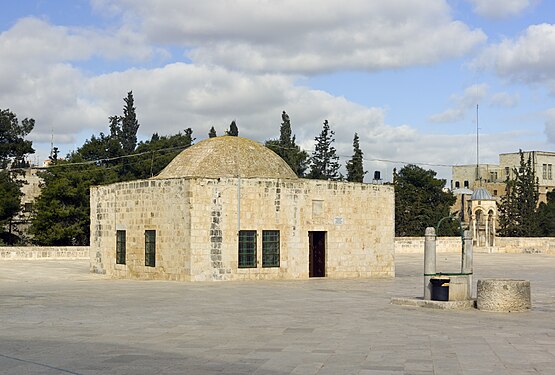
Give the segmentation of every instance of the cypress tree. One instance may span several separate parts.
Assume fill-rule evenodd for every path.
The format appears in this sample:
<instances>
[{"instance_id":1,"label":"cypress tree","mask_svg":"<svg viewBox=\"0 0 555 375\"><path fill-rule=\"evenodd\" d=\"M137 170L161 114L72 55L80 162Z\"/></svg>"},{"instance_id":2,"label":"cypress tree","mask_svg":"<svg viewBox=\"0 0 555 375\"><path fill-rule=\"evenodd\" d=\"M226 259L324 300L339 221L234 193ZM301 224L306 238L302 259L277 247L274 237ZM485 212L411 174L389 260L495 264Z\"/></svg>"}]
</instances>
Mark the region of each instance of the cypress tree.
<instances>
[{"instance_id":1,"label":"cypress tree","mask_svg":"<svg viewBox=\"0 0 555 375\"><path fill-rule=\"evenodd\" d=\"M355 132L353 142L353 154L352 158L348 161L346 165L347 173L347 181L354 182L363 182L364 176L367 172L363 169L363 153L360 148L359 142L359 138L357 133Z\"/></svg>"},{"instance_id":2,"label":"cypress tree","mask_svg":"<svg viewBox=\"0 0 555 375\"><path fill-rule=\"evenodd\" d=\"M130 91L124 99L125 103L123 110L124 115L121 118L121 131L119 137L118 137L122 146L123 152L124 154L128 154L132 153L135 149L137 144L137 132L140 125L137 119L136 113L136 109L134 106L134 100L132 91Z\"/></svg>"},{"instance_id":3,"label":"cypress tree","mask_svg":"<svg viewBox=\"0 0 555 375\"><path fill-rule=\"evenodd\" d=\"M212 126L210 129L208 134L209 138L213 138L218 136L217 135L215 128Z\"/></svg>"},{"instance_id":4,"label":"cypress tree","mask_svg":"<svg viewBox=\"0 0 555 375\"><path fill-rule=\"evenodd\" d=\"M269 140L265 142L265 146L271 149L283 159L299 177L303 177L307 166L308 153L300 148L296 143L295 136L292 136L291 124L289 116L284 110L282 113L282 121L280 129L280 135L279 140Z\"/></svg>"},{"instance_id":5,"label":"cypress tree","mask_svg":"<svg viewBox=\"0 0 555 375\"><path fill-rule=\"evenodd\" d=\"M227 135L232 136L238 136L239 134L238 128L236 124L235 120L233 120L230 125L229 129L227 133Z\"/></svg>"},{"instance_id":6,"label":"cypress tree","mask_svg":"<svg viewBox=\"0 0 555 375\"><path fill-rule=\"evenodd\" d=\"M503 236L528 237L541 235L540 226L537 208L538 206L539 192L538 183L532 163L531 153L526 161L523 153L520 149L520 164L517 168L513 168L514 179L507 178L506 185L506 194L501 200L498 206L499 222L499 234Z\"/></svg>"}]
</instances>

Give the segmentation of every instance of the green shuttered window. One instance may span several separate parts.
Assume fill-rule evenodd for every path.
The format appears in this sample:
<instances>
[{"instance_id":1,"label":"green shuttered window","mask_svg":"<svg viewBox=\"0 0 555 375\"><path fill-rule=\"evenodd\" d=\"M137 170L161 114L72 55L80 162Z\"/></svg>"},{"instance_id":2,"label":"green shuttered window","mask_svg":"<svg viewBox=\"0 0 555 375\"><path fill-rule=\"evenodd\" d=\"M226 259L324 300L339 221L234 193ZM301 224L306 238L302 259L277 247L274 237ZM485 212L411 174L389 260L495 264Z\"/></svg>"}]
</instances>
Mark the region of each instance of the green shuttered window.
<instances>
[{"instance_id":1,"label":"green shuttered window","mask_svg":"<svg viewBox=\"0 0 555 375\"><path fill-rule=\"evenodd\" d=\"M238 261L238 268L255 268L257 255L256 254L256 231L248 230L239 231L239 238Z\"/></svg>"},{"instance_id":2,"label":"green shuttered window","mask_svg":"<svg viewBox=\"0 0 555 375\"><path fill-rule=\"evenodd\" d=\"M262 267L280 267L280 232L276 230L268 230L262 232Z\"/></svg>"},{"instance_id":3,"label":"green shuttered window","mask_svg":"<svg viewBox=\"0 0 555 375\"><path fill-rule=\"evenodd\" d=\"M156 251L156 230L145 230L145 266L155 267Z\"/></svg>"},{"instance_id":4,"label":"green shuttered window","mask_svg":"<svg viewBox=\"0 0 555 375\"><path fill-rule=\"evenodd\" d=\"M126 231L124 230L117 230L116 235L116 264L126 264Z\"/></svg>"}]
</instances>

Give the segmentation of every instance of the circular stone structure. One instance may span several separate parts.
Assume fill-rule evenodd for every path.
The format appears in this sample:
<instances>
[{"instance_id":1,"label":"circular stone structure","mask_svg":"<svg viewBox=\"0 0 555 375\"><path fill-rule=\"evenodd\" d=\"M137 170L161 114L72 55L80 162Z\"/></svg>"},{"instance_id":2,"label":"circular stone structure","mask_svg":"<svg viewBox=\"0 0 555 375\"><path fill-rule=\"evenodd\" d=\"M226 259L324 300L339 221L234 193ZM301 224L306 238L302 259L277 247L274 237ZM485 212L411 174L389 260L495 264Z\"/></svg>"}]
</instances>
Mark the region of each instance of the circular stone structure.
<instances>
[{"instance_id":1,"label":"circular stone structure","mask_svg":"<svg viewBox=\"0 0 555 375\"><path fill-rule=\"evenodd\" d=\"M296 174L281 157L268 148L252 140L235 136L220 136L203 140L184 150L169 163L155 179L181 178L186 177L215 178L227 177L256 178L291 179L297 179Z\"/></svg>"},{"instance_id":2,"label":"circular stone structure","mask_svg":"<svg viewBox=\"0 0 555 375\"><path fill-rule=\"evenodd\" d=\"M477 281L477 307L479 310L500 312L511 312L526 311L531 308L531 301L530 282L527 280L503 279L483 279Z\"/></svg>"}]
</instances>

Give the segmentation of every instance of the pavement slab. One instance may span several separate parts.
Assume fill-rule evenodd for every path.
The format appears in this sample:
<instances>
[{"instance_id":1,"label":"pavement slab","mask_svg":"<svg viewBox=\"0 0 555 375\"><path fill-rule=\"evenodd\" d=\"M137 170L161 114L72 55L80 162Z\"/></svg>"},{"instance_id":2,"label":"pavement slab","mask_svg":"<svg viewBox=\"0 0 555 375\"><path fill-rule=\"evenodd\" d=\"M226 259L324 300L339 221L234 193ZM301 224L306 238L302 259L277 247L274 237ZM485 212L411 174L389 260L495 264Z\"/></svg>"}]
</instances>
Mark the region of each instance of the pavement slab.
<instances>
[{"instance_id":1,"label":"pavement slab","mask_svg":"<svg viewBox=\"0 0 555 375\"><path fill-rule=\"evenodd\" d=\"M396 278L333 280L322 278L312 280L190 283L184 282L117 280L89 273L87 261L0 261L0 374L194 374L336 375L503 374L555 374L555 256L540 254L478 254L474 259L474 282L481 278L509 277L530 280L532 292L532 308L529 312L509 313L484 312L475 309L461 310L444 310L390 304L392 298L418 298L422 296L423 256L416 254L396 255ZM438 272L455 272L459 266L460 254L437 254Z\"/></svg>"}]
</instances>

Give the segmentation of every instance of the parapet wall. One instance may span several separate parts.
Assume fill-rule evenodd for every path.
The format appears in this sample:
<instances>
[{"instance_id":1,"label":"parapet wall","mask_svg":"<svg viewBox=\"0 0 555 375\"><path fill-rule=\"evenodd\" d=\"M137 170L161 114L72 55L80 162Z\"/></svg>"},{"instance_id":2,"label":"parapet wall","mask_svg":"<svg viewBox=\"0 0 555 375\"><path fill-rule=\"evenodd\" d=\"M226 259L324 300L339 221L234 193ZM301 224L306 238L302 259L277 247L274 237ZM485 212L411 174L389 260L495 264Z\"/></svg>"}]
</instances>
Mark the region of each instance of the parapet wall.
<instances>
[{"instance_id":1,"label":"parapet wall","mask_svg":"<svg viewBox=\"0 0 555 375\"><path fill-rule=\"evenodd\" d=\"M23 247L0 247L0 261L5 260L46 260L69 259L88 259L90 258L89 254L90 248L89 246L71 246L63 247L61 246L53 247L27 246Z\"/></svg>"},{"instance_id":2,"label":"parapet wall","mask_svg":"<svg viewBox=\"0 0 555 375\"><path fill-rule=\"evenodd\" d=\"M474 246L474 252L483 253L529 253L550 254L555 255L555 237L496 237L495 241L496 245L492 247L478 247ZM395 254L424 253L424 237L396 237L394 242L395 244ZM438 237L436 243L436 249L437 253L444 253L461 252L461 237Z\"/></svg>"},{"instance_id":3,"label":"parapet wall","mask_svg":"<svg viewBox=\"0 0 555 375\"><path fill-rule=\"evenodd\" d=\"M424 237L395 237L394 244L396 254L424 253ZM462 242L461 237L438 237L436 241L436 253L442 253L461 252L462 248Z\"/></svg>"}]
</instances>

